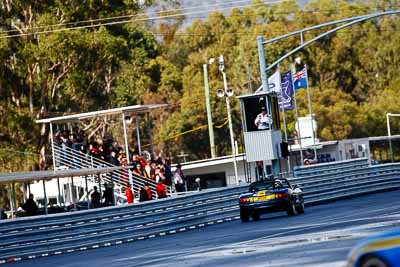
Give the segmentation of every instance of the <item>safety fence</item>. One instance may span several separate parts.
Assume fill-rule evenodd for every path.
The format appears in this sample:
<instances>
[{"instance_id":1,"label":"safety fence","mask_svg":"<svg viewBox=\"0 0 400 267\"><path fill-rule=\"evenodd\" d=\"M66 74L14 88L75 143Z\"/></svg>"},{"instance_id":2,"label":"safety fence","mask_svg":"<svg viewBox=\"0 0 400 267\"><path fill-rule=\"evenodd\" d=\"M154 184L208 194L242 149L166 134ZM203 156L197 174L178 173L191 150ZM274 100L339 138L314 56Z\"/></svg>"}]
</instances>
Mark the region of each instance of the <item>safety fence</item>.
<instances>
[{"instance_id":1,"label":"safety fence","mask_svg":"<svg viewBox=\"0 0 400 267\"><path fill-rule=\"evenodd\" d=\"M0 221L0 263L73 252L103 247L177 233L237 219L239 218L238 197L240 193L247 191L248 185L214 189L171 198L119 207L111 207L72 213ZM306 205L313 205L355 196L400 188L400 164L388 164L369 167L366 159L322 164L310 168L306 167L298 168L290 182L300 185L305 193Z\"/></svg>"}]
</instances>

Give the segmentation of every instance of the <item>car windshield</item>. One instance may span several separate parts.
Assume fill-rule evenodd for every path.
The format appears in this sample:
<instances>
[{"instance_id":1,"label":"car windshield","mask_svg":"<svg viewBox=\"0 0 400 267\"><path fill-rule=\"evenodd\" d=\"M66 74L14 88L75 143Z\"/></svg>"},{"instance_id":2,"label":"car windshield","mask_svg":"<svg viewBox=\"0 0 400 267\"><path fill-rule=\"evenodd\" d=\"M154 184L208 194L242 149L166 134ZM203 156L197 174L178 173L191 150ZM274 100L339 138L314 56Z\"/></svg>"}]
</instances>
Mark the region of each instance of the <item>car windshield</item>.
<instances>
[{"instance_id":1,"label":"car windshield","mask_svg":"<svg viewBox=\"0 0 400 267\"><path fill-rule=\"evenodd\" d=\"M281 189L288 188L290 187L287 181L285 180L274 180L270 181L263 181L254 183L250 185L249 192L252 192L264 190Z\"/></svg>"}]
</instances>

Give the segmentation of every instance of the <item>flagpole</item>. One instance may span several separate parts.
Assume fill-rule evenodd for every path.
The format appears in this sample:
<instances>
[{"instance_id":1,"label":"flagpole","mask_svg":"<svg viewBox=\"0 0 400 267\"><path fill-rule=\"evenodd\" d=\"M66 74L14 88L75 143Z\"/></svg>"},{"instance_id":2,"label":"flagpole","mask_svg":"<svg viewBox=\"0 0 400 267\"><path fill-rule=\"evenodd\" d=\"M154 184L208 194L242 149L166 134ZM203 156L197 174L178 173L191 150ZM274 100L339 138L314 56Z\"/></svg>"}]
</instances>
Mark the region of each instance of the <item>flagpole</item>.
<instances>
[{"instance_id":1,"label":"flagpole","mask_svg":"<svg viewBox=\"0 0 400 267\"><path fill-rule=\"evenodd\" d=\"M301 165L302 167L304 163L303 156L302 141L300 137L301 136L300 131L300 127L298 119L298 113L296 95L296 90L294 84L293 74L296 72L295 67L293 63L290 64L291 72L291 76L293 87L294 98L295 114L296 120L295 124L297 124L298 130L297 134L298 138L298 140L297 138L300 148L300 155L301 161Z\"/></svg>"},{"instance_id":2,"label":"flagpole","mask_svg":"<svg viewBox=\"0 0 400 267\"><path fill-rule=\"evenodd\" d=\"M287 144L288 142L287 130L286 119L285 113L285 109L283 106L283 118L284 126L285 140ZM287 160L288 168L288 173L292 172L291 171L290 154L290 150L288 156Z\"/></svg>"},{"instance_id":3,"label":"flagpole","mask_svg":"<svg viewBox=\"0 0 400 267\"><path fill-rule=\"evenodd\" d=\"M311 120L312 134L313 141L314 155L314 161L317 157L317 154L315 140L315 136L316 136L314 128L314 123L312 109L311 96L309 87L308 82L308 72L306 64L304 66L305 69L306 79L307 92L309 111Z\"/></svg>"},{"instance_id":4,"label":"flagpole","mask_svg":"<svg viewBox=\"0 0 400 267\"><path fill-rule=\"evenodd\" d=\"M284 125L284 129L285 139L286 143L288 143L287 128L286 118L285 113L285 108L283 104L282 103L283 119ZM289 151L288 159L287 160L288 168L288 172L289 174L291 170L290 159L290 153ZM280 71L280 64L278 64L278 71ZM282 91L282 85L281 88L281 96L283 92Z\"/></svg>"}]
</instances>

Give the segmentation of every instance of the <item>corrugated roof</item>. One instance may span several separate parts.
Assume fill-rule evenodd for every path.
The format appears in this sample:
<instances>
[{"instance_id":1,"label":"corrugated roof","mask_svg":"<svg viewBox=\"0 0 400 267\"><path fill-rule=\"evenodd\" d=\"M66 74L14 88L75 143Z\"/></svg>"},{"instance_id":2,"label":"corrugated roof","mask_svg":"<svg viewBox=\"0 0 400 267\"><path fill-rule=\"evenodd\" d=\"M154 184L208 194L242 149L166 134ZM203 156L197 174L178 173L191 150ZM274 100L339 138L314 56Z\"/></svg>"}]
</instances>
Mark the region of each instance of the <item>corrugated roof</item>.
<instances>
[{"instance_id":1,"label":"corrugated roof","mask_svg":"<svg viewBox=\"0 0 400 267\"><path fill-rule=\"evenodd\" d=\"M66 122L77 121L90 118L108 115L113 115L125 113L125 114L130 113L136 113L134 114L142 113L146 113L153 109L167 107L167 104L151 104L149 105L138 105L123 107L104 110L89 112L70 115L41 119L36 121L36 123L52 123L59 122L57 123Z\"/></svg>"}]
</instances>

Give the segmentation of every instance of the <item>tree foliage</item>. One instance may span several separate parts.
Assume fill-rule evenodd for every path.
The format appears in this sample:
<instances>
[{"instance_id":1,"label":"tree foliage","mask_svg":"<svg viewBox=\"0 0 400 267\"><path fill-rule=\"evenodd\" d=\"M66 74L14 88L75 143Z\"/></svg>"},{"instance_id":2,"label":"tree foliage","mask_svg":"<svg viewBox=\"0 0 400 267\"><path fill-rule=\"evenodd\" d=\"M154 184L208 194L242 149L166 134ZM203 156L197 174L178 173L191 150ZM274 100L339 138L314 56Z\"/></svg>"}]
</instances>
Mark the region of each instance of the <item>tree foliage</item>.
<instances>
[{"instance_id":1,"label":"tree foliage","mask_svg":"<svg viewBox=\"0 0 400 267\"><path fill-rule=\"evenodd\" d=\"M178 9L163 14L178 14L175 20L152 23L133 21L129 23L39 34L33 32L54 29L49 26L64 23L70 27L88 20L95 20L124 15L136 15L151 6L155 10L180 6L178 1L67 1L1 1L0 12L0 24L3 31L0 35L0 112L0 146L3 171L30 169L39 159L11 154L12 150L33 153L41 152L49 143L48 129L34 123L39 118L144 103L167 103L170 107L152 114L154 122L153 139L158 148L176 155L182 152L189 154L191 160L209 157L209 144L207 128L202 126L207 124L204 92L203 65L222 54L225 58L228 84L237 95L249 93L250 87L254 91L260 84L256 38L259 34L268 39L306 27L342 18L371 13L391 8L386 1L356 2L321 0L311 2L304 7L298 6L295 1L287 1L277 4L264 4L255 0L253 5L242 9L234 8L229 13L211 12L206 19L195 21L184 28L183 16ZM388 16L358 24L321 39L297 54L308 67L313 106L318 122L318 137L322 140L362 137L385 134L385 112L399 113L396 99L399 93L399 78L398 74L400 42L399 16ZM227 115L225 100L216 97L215 91L223 86L221 73L216 63L208 65L213 120L217 126L225 123ZM266 46L267 59L269 63L299 45L299 35ZM229 132L226 125L214 128L218 156L230 153ZM236 98L230 98L235 136L241 144L241 126L239 104ZM306 91L299 91L298 102L301 117L308 114ZM96 123L91 129L101 136L111 130L110 121L104 122L102 128ZM294 115L291 111L286 113L290 137L294 131ZM310 39L324 30L304 33L305 41ZM399 133L400 123L393 119L393 133ZM289 60L281 63L281 71L288 69ZM12 34L27 34L19 37L3 38ZM21 157L26 159L21 168Z\"/></svg>"}]
</instances>

